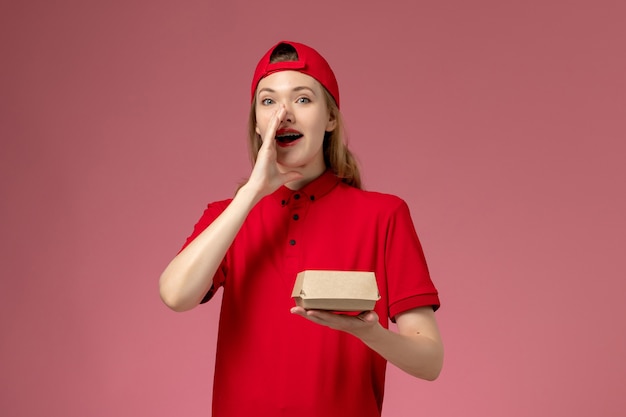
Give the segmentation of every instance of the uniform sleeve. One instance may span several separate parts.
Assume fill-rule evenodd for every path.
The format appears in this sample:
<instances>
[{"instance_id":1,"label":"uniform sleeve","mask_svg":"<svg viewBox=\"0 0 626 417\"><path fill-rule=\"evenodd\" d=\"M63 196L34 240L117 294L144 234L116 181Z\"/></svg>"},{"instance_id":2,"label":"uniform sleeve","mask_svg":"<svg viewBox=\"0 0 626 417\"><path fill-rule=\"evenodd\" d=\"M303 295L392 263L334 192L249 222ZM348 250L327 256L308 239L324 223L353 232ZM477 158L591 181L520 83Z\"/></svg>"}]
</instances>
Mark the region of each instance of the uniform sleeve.
<instances>
[{"instance_id":1,"label":"uniform sleeve","mask_svg":"<svg viewBox=\"0 0 626 417\"><path fill-rule=\"evenodd\" d=\"M390 218L387 231L385 253L388 298L389 304L389 316L395 323L395 316L403 312L417 307L432 306L435 311L439 308L440 304L437 290L431 280L424 254L406 203L402 200L401 203Z\"/></svg>"},{"instance_id":2,"label":"uniform sleeve","mask_svg":"<svg viewBox=\"0 0 626 417\"><path fill-rule=\"evenodd\" d=\"M225 200L209 204L201 217L195 225L192 234L187 239L179 252L183 250L217 218L225 209L229 204L231 200ZM217 269L215 276L213 278L213 284L212 286L202 300L201 303L205 303L210 300L218 288L223 285L228 269L228 252Z\"/></svg>"}]
</instances>

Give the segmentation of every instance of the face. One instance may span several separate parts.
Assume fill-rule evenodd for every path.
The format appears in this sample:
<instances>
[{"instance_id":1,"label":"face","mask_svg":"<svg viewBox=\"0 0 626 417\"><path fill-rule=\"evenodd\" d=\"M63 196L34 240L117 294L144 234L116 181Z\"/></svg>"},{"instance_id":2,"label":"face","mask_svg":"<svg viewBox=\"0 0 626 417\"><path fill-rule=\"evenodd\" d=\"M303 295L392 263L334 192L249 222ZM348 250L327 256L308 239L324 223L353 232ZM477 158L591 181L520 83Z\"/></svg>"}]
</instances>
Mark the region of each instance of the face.
<instances>
[{"instance_id":1,"label":"face","mask_svg":"<svg viewBox=\"0 0 626 417\"><path fill-rule=\"evenodd\" d=\"M281 71L263 78L257 87L255 111L256 115L256 131L263 139L271 118L280 107L285 107L286 113L274 137L277 147L277 160L281 171L296 170L311 178L319 175L326 169L323 154L323 144L325 132L334 130L336 126L336 119L332 117L326 103L323 88L314 78L296 71Z\"/></svg>"}]
</instances>

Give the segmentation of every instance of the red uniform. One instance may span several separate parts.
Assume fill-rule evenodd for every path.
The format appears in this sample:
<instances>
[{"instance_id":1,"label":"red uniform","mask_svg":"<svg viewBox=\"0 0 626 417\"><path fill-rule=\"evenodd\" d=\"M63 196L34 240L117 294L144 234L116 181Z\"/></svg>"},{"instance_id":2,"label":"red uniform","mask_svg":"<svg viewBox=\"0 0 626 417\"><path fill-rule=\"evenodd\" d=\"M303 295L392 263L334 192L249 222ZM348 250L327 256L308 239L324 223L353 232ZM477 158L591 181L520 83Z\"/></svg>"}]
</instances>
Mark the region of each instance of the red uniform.
<instances>
[{"instance_id":1,"label":"red uniform","mask_svg":"<svg viewBox=\"0 0 626 417\"><path fill-rule=\"evenodd\" d=\"M321 326L289 313L294 304L291 293L297 272L308 269L375 272L381 297L375 308L384 326L399 313L421 306L439 307L437 291L430 279L422 251L406 203L395 196L360 190L340 182L330 170L300 190L292 191L284 186L260 201L251 211L228 251L214 279L214 287L223 286L224 291L220 319L214 380L213 417L287 416L310 417L380 417L384 387L386 361L352 335ZM210 224L229 204L230 199L210 204L185 244L190 242Z\"/></svg>"}]
</instances>

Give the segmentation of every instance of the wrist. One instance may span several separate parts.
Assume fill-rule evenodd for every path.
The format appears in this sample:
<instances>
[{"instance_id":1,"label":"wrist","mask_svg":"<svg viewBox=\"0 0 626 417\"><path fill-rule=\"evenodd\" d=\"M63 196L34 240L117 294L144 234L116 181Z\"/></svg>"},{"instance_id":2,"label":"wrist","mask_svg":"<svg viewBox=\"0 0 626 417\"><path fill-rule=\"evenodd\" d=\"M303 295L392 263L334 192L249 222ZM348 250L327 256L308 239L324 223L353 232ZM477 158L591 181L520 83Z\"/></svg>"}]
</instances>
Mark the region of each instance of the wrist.
<instances>
[{"instance_id":1,"label":"wrist","mask_svg":"<svg viewBox=\"0 0 626 417\"><path fill-rule=\"evenodd\" d=\"M376 322L369 326L364 327L356 329L352 332L353 335L360 339L367 344L374 343L382 337L384 337L385 330L377 320Z\"/></svg>"},{"instance_id":2,"label":"wrist","mask_svg":"<svg viewBox=\"0 0 626 417\"><path fill-rule=\"evenodd\" d=\"M247 202L251 207L255 205L262 199L264 195L260 191L259 189L250 184L250 182L248 182L241 186L235 195L235 199L240 200L243 202Z\"/></svg>"}]
</instances>

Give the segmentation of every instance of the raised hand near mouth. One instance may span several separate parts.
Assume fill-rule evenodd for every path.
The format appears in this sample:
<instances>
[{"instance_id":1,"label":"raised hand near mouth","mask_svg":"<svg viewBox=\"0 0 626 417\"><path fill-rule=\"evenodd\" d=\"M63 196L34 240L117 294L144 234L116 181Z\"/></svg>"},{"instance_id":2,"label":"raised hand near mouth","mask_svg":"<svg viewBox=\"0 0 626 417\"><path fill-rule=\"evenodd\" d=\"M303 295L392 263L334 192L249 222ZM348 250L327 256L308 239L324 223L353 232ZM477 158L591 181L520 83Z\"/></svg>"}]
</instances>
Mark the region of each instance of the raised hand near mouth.
<instances>
[{"instance_id":1,"label":"raised hand near mouth","mask_svg":"<svg viewBox=\"0 0 626 417\"><path fill-rule=\"evenodd\" d=\"M246 187L255 190L258 199L270 194L284 184L300 179L304 176L300 173L295 171L281 172L278 167L277 158L276 132L283 121L287 112L284 106L280 105L272 117L262 138L262 145L258 152L257 159Z\"/></svg>"},{"instance_id":2,"label":"raised hand near mouth","mask_svg":"<svg viewBox=\"0 0 626 417\"><path fill-rule=\"evenodd\" d=\"M263 136L263 142L249 180L240 188L230 204L213 222L170 262L160 278L160 291L163 301L171 308L177 311L184 311L196 307L212 286L212 280L220 264L251 209L265 196L273 192L282 185L303 178L300 172L280 172L277 161L277 153L275 136L287 113L284 106L279 106L273 115Z\"/></svg>"}]
</instances>

